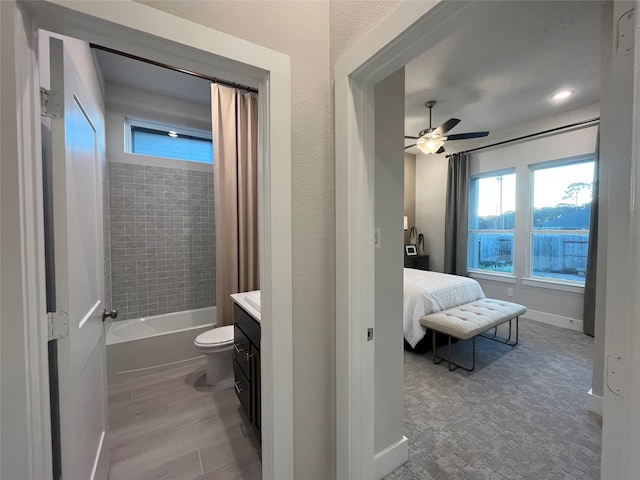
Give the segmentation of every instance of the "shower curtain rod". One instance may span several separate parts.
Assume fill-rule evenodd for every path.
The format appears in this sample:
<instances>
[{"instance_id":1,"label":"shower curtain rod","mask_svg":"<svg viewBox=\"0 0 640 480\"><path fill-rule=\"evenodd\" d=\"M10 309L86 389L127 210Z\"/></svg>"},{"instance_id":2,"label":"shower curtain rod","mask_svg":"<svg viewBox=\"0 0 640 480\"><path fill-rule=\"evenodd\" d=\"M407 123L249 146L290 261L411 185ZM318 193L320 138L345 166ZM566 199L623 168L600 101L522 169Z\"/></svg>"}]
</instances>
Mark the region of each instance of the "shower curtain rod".
<instances>
[{"instance_id":1,"label":"shower curtain rod","mask_svg":"<svg viewBox=\"0 0 640 480\"><path fill-rule=\"evenodd\" d=\"M99 50L118 55L135 60L188 75L203 79L215 83L257 94L258 90L252 87L209 76L159 62L141 57L135 55L92 43L90 43L90 47Z\"/></svg>"},{"instance_id":2,"label":"shower curtain rod","mask_svg":"<svg viewBox=\"0 0 640 480\"><path fill-rule=\"evenodd\" d=\"M506 144L515 142L547 134L552 133L570 128L589 124L599 122L600 117L596 117L591 119L566 125L554 128L515 138L468 150L458 152L458 154L469 153ZM448 158L454 154L449 154L444 158Z\"/></svg>"}]
</instances>

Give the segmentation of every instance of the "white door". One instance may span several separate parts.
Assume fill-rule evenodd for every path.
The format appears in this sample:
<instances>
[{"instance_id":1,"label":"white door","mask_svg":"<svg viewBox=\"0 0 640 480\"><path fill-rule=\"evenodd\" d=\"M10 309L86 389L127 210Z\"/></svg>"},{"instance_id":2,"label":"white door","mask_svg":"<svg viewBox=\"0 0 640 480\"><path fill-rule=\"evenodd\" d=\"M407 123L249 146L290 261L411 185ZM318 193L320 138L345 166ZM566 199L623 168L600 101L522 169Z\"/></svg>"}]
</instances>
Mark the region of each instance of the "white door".
<instances>
[{"instance_id":1,"label":"white door","mask_svg":"<svg viewBox=\"0 0 640 480\"><path fill-rule=\"evenodd\" d=\"M66 337L56 340L57 344L61 469L63 480L107 479L108 473L107 407L105 340L102 315L103 309L103 270L102 181L101 163L104 154L103 115L98 104L91 96L62 40L50 38L50 52L51 90L63 94L63 117L51 121L52 144L53 216L56 312L67 312L69 331Z\"/></svg>"}]
</instances>

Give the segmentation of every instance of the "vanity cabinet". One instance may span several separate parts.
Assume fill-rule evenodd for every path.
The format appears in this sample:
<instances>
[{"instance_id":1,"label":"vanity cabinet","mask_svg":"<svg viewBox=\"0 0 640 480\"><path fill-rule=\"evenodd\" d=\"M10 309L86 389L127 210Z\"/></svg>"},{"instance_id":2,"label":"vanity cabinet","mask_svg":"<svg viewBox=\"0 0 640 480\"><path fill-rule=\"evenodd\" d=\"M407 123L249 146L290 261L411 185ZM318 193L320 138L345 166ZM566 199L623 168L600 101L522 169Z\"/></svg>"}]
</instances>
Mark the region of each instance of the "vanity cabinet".
<instances>
[{"instance_id":1,"label":"vanity cabinet","mask_svg":"<svg viewBox=\"0 0 640 480\"><path fill-rule=\"evenodd\" d=\"M234 360L235 390L243 410L256 432L259 439L261 430L261 411L260 346L261 330L259 322L234 302Z\"/></svg>"}]
</instances>

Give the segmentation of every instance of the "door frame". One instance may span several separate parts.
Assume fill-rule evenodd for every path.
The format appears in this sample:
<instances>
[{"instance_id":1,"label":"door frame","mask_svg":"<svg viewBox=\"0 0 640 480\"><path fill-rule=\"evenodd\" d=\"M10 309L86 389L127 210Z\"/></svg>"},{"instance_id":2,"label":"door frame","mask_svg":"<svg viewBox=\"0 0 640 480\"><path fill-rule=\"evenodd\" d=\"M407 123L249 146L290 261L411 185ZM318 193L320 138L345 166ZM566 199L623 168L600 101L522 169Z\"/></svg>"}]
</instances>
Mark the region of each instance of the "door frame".
<instances>
[{"instance_id":1,"label":"door frame","mask_svg":"<svg viewBox=\"0 0 640 480\"><path fill-rule=\"evenodd\" d=\"M17 359L30 372L28 382L38 388L27 388L30 398L23 407L25 419L30 459L24 463L30 479L46 478L51 469L51 452L46 351L47 326L45 320L42 217L42 187L40 175L40 126L39 83L37 56L37 29L41 28L89 42L93 42L180 67L259 87L259 188L260 262L262 294L262 472L265 479L293 479L292 258L291 221L291 145L290 58L286 55L244 40L131 1L120 2L117 9L109 2L78 2L57 0L12 3L4 12L15 16L14 25L24 25L27 38L9 45L15 52L14 63L26 87L16 84L15 114L22 123L16 126L16 166L21 169L18 187L25 201L20 203L17 214L30 232L16 231L15 239L19 244L19 260L30 268L18 288L23 302L25 350ZM3 329L2 334L12 333L16 342L18 332L10 332ZM2 210L4 222L5 205L3 201ZM22 99L25 87L28 95Z\"/></svg>"},{"instance_id":2,"label":"door frame","mask_svg":"<svg viewBox=\"0 0 640 480\"><path fill-rule=\"evenodd\" d=\"M374 311L374 156L374 86L473 17L473 11L481 2L425 2L404 2L377 27L345 53L335 66L336 294L336 452L337 478L374 478L374 344L367 341L367 329L373 327ZM605 413L616 416L618 426L628 424L640 407L640 382L633 377L631 365L640 355L631 345L640 345L640 327L633 327L634 313L628 298L618 298L614 317L611 302L607 302L605 330L606 352L626 352L629 358L626 381L630 391L628 398L615 409L606 408L611 395L604 396ZM603 465L609 465L611 474L634 471L637 456L627 454L624 458L613 452L624 452L640 442L640 427L617 432L608 426L610 416L603 427ZM624 242L631 266L620 282L627 285L638 285L640 281L640 245L630 237ZM631 160L631 171L640 178L640 148L635 148ZM639 223L637 204L632 216L632 233ZM640 134L635 127L632 134L634 147L640 145ZM639 59L640 35L635 35L635 53ZM640 91L640 79L636 60L636 92ZM633 119L639 122L640 114L637 108ZM613 336L615 329L625 334ZM609 248L606 255L616 254Z\"/></svg>"}]
</instances>

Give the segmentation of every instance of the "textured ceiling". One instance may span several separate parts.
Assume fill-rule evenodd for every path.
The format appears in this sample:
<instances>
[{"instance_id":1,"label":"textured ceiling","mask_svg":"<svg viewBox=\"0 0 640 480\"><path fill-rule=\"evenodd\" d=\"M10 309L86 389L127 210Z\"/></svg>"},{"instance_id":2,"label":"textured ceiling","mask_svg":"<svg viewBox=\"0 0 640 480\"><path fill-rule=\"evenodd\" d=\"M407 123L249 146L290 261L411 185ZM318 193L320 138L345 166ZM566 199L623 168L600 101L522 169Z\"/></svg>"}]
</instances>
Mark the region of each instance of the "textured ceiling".
<instances>
[{"instance_id":1,"label":"textured ceiling","mask_svg":"<svg viewBox=\"0 0 640 480\"><path fill-rule=\"evenodd\" d=\"M428 127L428 111L424 105L425 101L433 99L438 102L433 111L433 125L437 125L452 117L463 120L450 133L460 133L479 130L497 131L598 102L600 85L600 17L601 5L599 1L481 1L474 4L473 21L461 25L429 50L406 66L405 134L415 136L421 130ZM107 81L179 97L196 103L210 104L210 85L207 81L100 51L96 52ZM575 93L567 100L558 103L551 100L553 93L563 88L570 88ZM379 17L383 17L397 6L396 2L391 2ZM336 44L340 44L340 30L335 27ZM381 7L382 2L372 2L373 7ZM406 152L419 153L415 146Z\"/></svg>"},{"instance_id":2,"label":"textured ceiling","mask_svg":"<svg viewBox=\"0 0 640 480\"><path fill-rule=\"evenodd\" d=\"M105 51L94 49L102 70L103 75L106 81L156 93L175 97L201 104L209 105L211 97L211 82L203 79L149 64Z\"/></svg>"},{"instance_id":3,"label":"textured ceiling","mask_svg":"<svg viewBox=\"0 0 640 480\"><path fill-rule=\"evenodd\" d=\"M479 2L474 11L473 21L462 25L439 43L406 66L405 134L414 136L428 125L428 111L423 104L432 99L439 101L432 111L434 127L452 117L463 120L450 133L461 133L480 130L496 131L598 102L600 86L600 1L541 2L537 1L516 2ZM551 96L560 89L570 89L575 93L564 102L552 101ZM412 153L419 153L415 147L406 151Z\"/></svg>"}]
</instances>

